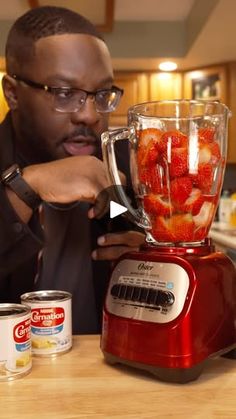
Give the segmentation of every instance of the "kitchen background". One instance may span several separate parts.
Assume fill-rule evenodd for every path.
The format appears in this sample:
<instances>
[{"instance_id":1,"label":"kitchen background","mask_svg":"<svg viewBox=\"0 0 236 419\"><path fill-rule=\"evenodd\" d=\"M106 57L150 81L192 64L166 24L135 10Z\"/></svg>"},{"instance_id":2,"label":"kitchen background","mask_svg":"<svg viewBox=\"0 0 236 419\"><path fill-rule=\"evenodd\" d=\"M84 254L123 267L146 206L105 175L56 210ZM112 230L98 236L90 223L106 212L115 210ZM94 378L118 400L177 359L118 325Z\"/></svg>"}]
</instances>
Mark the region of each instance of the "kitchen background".
<instances>
[{"instance_id":1,"label":"kitchen background","mask_svg":"<svg viewBox=\"0 0 236 419\"><path fill-rule=\"evenodd\" d=\"M227 166L224 184L224 189L236 190L236 35L236 0L97 0L10 0L6 2L0 2L0 69L3 75L5 67L4 56L4 48L8 31L14 20L28 9L40 5L55 5L68 7L82 13L95 23L101 30L111 52L115 74L115 83L126 90L118 110L111 117L110 122L111 126L126 125L127 108L135 103L151 100L190 98L210 98L223 101L232 111L229 129L229 141ZM160 71L159 64L164 61L174 61L178 67L173 71ZM7 107L0 90L0 121L4 117Z\"/></svg>"}]
</instances>

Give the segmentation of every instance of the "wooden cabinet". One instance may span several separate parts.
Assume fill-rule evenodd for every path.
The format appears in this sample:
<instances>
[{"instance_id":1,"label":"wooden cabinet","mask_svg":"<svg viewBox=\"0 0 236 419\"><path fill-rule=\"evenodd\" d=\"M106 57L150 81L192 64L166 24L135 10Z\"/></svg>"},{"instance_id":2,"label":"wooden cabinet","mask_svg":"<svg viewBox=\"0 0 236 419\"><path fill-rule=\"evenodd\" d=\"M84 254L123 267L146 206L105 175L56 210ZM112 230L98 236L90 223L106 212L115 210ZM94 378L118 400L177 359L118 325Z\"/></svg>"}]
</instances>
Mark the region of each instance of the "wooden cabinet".
<instances>
[{"instance_id":1,"label":"wooden cabinet","mask_svg":"<svg viewBox=\"0 0 236 419\"><path fill-rule=\"evenodd\" d=\"M125 126L127 123L127 112L129 107L135 104L147 101L179 99L183 98L188 99L206 99L219 100L226 104L232 112L232 116L229 122L228 149L228 163L236 163L236 61L230 63L203 68L192 71L167 73L157 72L133 72L119 71L115 73L115 84L124 89L124 95L116 112L112 113L110 117L110 127Z\"/></svg>"},{"instance_id":2,"label":"wooden cabinet","mask_svg":"<svg viewBox=\"0 0 236 419\"><path fill-rule=\"evenodd\" d=\"M148 100L148 91L149 87L148 80L148 75L144 73L140 72L131 72L133 73L125 72L119 72L115 74L115 80L114 84L125 90L118 108L115 112L110 115L110 126L114 127L119 126L125 126L127 123L127 114L128 108L135 104L144 102Z\"/></svg>"},{"instance_id":3,"label":"wooden cabinet","mask_svg":"<svg viewBox=\"0 0 236 419\"><path fill-rule=\"evenodd\" d=\"M149 80L149 100L167 100L182 99L182 73L173 73L157 72L159 73L154 73L150 75Z\"/></svg>"},{"instance_id":4,"label":"wooden cabinet","mask_svg":"<svg viewBox=\"0 0 236 419\"><path fill-rule=\"evenodd\" d=\"M116 112L112 113L110 117L110 126L123 126L127 124L127 112L129 107L135 104L148 101L181 98L182 92L182 77L181 73L177 73L131 72L115 72L115 84L124 89L124 94L120 104Z\"/></svg>"}]
</instances>

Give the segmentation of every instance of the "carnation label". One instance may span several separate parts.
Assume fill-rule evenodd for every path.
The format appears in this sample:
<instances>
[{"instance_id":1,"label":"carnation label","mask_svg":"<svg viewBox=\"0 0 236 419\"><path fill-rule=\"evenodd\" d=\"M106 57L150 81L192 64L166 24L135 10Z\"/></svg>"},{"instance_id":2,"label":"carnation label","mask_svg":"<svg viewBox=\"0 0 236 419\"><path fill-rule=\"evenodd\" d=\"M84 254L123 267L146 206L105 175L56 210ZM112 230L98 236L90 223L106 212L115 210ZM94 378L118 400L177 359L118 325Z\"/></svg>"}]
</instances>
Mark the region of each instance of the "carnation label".
<instances>
[{"instance_id":1,"label":"carnation label","mask_svg":"<svg viewBox=\"0 0 236 419\"><path fill-rule=\"evenodd\" d=\"M72 345L72 325L71 302L71 294L63 291L46 290L44 291L39 291L23 294L21 297L22 304L23 303L31 308L31 331L32 351L33 355L44 356L53 356L64 353L71 349Z\"/></svg>"},{"instance_id":2,"label":"carnation label","mask_svg":"<svg viewBox=\"0 0 236 419\"><path fill-rule=\"evenodd\" d=\"M31 315L29 307L19 304L0 304L0 381L10 380L24 376L30 371L32 366L31 353Z\"/></svg>"}]
</instances>

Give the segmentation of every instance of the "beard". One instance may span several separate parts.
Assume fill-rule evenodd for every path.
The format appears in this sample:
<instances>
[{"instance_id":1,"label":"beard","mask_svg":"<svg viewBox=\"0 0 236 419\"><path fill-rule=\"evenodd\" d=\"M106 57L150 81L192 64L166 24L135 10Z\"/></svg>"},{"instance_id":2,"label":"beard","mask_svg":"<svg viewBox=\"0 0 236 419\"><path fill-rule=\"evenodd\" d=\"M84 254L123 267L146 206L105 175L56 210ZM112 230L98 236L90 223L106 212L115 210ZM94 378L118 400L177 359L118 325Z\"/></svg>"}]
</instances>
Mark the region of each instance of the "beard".
<instances>
[{"instance_id":1,"label":"beard","mask_svg":"<svg viewBox=\"0 0 236 419\"><path fill-rule=\"evenodd\" d=\"M17 152L26 160L27 164L37 164L49 162L63 158L70 157L63 148L63 143L74 138L78 138L79 136L90 138L94 145L94 150L93 155L102 160L102 155L100 135L95 134L91 128L83 124L78 125L72 132L55 141L53 135L49 129L49 135L44 126L41 126L37 129L32 119L24 113L17 119L13 120L13 124L16 130L17 136L16 134L15 143ZM49 140L53 137L53 141Z\"/></svg>"}]
</instances>

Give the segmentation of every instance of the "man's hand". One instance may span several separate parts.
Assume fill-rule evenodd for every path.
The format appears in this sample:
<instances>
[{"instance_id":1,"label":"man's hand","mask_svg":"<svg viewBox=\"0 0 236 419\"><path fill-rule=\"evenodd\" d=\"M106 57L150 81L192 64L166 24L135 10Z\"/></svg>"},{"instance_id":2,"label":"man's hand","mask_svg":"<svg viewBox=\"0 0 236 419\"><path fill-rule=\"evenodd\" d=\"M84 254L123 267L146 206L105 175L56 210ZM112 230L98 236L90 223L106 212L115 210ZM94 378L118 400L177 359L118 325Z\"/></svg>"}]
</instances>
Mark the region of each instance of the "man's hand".
<instances>
[{"instance_id":1,"label":"man's hand","mask_svg":"<svg viewBox=\"0 0 236 419\"><path fill-rule=\"evenodd\" d=\"M44 201L49 202L65 204L80 200L92 203L94 204L99 193L103 190L110 186L110 184L108 180L104 163L95 157L91 156L75 156L47 163L39 164L26 167L23 171L23 177L35 191Z\"/></svg>"},{"instance_id":2,"label":"man's hand","mask_svg":"<svg viewBox=\"0 0 236 419\"><path fill-rule=\"evenodd\" d=\"M109 233L103 236L99 237L97 242L100 247L93 251L92 258L96 260L114 260L120 257L121 255L130 251L135 251L139 250L140 245L142 245L145 241L145 236L143 233L135 231L126 231L124 232Z\"/></svg>"}]
</instances>

